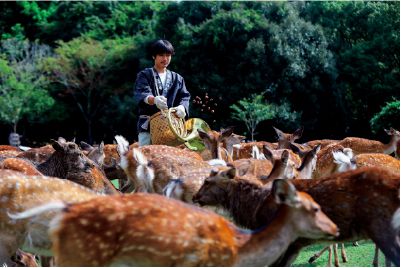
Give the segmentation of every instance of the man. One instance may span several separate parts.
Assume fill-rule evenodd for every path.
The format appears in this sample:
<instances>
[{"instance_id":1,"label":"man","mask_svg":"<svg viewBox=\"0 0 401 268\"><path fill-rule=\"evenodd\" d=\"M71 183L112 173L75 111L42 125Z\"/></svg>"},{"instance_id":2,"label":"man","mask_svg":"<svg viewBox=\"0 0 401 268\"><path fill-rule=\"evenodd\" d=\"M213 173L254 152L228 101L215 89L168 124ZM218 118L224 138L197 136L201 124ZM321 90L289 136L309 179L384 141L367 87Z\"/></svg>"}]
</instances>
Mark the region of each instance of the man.
<instances>
[{"instance_id":1,"label":"man","mask_svg":"<svg viewBox=\"0 0 401 268\"><path fill-rule=\"evenodd\" d=\"M182 76L174 72L167 69L168 66L174 53L174 49L171 43L166 40L158 40L151 45L151 54L155 65L151 68L147 68L138 73L134 88L134 97L138 107L138 114L139 116L137 124L139 146L147 145L151 144L149 129L149 120L151 116L161 110L174 107L176 111L176 115L181 118L185 118L188 114L190 95L186 88L184 80Z\"/></svg>"}]
</instances>

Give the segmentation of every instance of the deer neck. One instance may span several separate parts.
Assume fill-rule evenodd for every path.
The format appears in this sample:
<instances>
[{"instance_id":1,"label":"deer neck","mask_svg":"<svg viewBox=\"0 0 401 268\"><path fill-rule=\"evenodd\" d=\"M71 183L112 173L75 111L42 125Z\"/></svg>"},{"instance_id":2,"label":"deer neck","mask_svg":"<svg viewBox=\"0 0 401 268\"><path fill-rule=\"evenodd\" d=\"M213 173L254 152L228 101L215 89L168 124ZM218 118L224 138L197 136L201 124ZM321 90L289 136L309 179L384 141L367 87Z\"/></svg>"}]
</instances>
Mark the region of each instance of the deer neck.
<instances>
[{"instance_id":1,"label":"deer neck","mask_svg":"<svg viewBox=\"0 0 401 268\"><path fill-rule=\"evenodd\" d=\"M61 163L58 159L59 157L53 154L48 160L38 165L37 168L41 173L47 176L52 176L65 179L67 174L67 169L65 166L65 164Z\"/></svg>"},{"instance_id":2,"label":"deer neck","mask_svg":"<svg viewBox=\"0 0 401 268\"><path fill-rule=\"evenodd\" d=\"M312 174L316 166L316 157L308 155L306 155L301 165L298 169L298 178L306 179L310 179L312 178Z\"/></svg>"},{"instance_id":3,"label":"deer neck","mask_svg":"<svg viewBox=\"0 0 401 268\"><path fill-rule=\"evenodd\" d=\"M297 237L293 227L290 223L288 208L281 206L275 219L266 227L261 231L250 231L252 234L246 233L248 231L240 231L238 235L240 241L246 241L239 247L237 260L235 264L237 266L252 266L256 267L265 266L269 266L276 261L278 257L282 255L287 249L291 243L295 241Z\"/></svg>"},{"instance_id":4,"label":"deer neck","mask_svg":"<svg viewBox=\"0 0 401 268\"><path fill-rule=\"evenodd\" d=\"M383 153L386 154L391 154L396 151L397 147L398 145L399 147L399 142L400 140L398 136L393 135L390 140L388 144L384 144L383 147Z\"/></svg>"},{"instance_id":5,"label":"deer neck","mask_svg":"<svg viewBox=\"0 0 401 268\"><path fill-rule=\"evenodd\" d=\"M253 215L258 206L259 206L260 200L264 200L270 191L270 189L262 188L258 185L245 180L239 180L229 184L228 188L227 193L221 204L223 208L229 212L236 224L243 226L247 228L257 228L261 226L256 224Z\"/></svg>"}]
</instances>

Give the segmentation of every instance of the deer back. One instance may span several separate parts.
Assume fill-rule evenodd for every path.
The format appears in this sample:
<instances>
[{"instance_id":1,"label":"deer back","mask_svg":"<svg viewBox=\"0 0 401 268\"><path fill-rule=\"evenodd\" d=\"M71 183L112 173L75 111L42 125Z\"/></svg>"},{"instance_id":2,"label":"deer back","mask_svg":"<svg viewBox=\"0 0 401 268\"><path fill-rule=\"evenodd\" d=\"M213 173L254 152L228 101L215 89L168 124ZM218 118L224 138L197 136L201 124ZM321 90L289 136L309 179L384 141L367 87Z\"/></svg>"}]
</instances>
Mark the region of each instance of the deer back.
<instances>
[{"instance_id":1,"label":"deer back","mask_svg":"<svg viewBox=\"0 0 401 268\"><path fill-rule=\"evenodd\" d=\"M397 159L389 155L385 154L376 153L373 153L369 154L360 154L355 156L355 161L357 165L357 167L372 166L380 167L388 169L388 170L393 172L396 174L400 174L400 161Z\"/></svg>"},{"instance_id":2,"label":"deer back","mask_svg":"<svg viewBox=\"0 0 401 268\"><path fill-rule=\"evenodd\" d=\"M50 241L47 233L49 221L55 216L55 212L49 212L34 218L17 220L10 218L8 213L14 214L51 201L59 200L71 203L87 200L96 196L94 192L75 183L65 180L44 176L27 176L17 172L5 170L0 170L0 244L9 249L8 256L10 257L16 252L17 248L29 247L31 251L40 253L49 252L50 248Z\"/></svg>"},{"instance_id":3,"label":"deer back","mask_svg":"<svg viewBox=\"0 0 401 268\"><path fill-rule=\"evenodd\" d=\"M237 250L235 235L235 227L223 218L217 215L159 195L139 193L132 195L96 198L90 201L70 206L60 219L52 227L50 231L54 242L53 249L57 266L114 266L118 265L131 266L184 266L233 265ZM89 250L85 250L88 241L95 241Z\"/></svg>"},{"instance_id":4,"label":"deer back","mask_svg":"<svg viewBox=\"0 0 401 268\"><path fill-rule=\"evenodd\" d=\"M43 175L42 173L38 171L35 165L26 160L17 158L7 158L0 162L0 169L7 169L21 172L25 174L26 175Z\"/></svg>"}]
</instances>

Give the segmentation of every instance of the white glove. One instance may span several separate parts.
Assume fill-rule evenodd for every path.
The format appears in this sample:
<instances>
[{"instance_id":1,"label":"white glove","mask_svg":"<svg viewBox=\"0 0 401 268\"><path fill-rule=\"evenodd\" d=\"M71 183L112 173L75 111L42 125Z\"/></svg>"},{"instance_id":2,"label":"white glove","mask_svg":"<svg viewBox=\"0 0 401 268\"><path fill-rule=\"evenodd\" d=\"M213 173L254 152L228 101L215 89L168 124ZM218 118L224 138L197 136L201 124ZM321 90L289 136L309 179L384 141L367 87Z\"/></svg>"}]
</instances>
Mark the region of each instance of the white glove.
<instances>
[{"instance_id":1,"label":"white glove","mask_svg":"<svg viewBox=\"0 0 401 268\"><path fill-rule=\"evenodd\" d=\"M166 97L162 96L156 96L154 100L154 102L157 107L157 108L161 110L166 109L168 108L167 104L167 100Z\"/></svg>"},{"instance_id":2,"label":"white glove","mask_svg":"<svg viewBox=\"0 0 401 268\"><path fill-rule=\"evenodd\" d=\"M175 111L176 115L180 118L184 118L186 115L185 109L183 105L178 105L180 106L175 107Z\"/></svg>"}]
</instances>

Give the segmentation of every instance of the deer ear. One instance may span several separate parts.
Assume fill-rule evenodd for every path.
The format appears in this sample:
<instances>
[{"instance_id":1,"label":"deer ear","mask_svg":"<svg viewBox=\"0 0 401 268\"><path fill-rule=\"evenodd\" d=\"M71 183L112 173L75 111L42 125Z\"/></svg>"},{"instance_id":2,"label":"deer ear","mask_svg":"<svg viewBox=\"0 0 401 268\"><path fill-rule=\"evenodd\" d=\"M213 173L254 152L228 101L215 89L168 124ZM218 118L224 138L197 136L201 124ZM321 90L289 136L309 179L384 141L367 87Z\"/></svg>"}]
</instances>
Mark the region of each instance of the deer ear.
<instances>
[{"instance_id":1,"label":"deer ear","mask_svg":"<svg viewBox=\"0 0 401 268\"><path fill-rule=\"evenodd\" d=\"M273 160L273 155L271 150L270 149L267 145L263 145L263 154L265 155L266 159L272 162L273 162L274 158Z\"/></svg>"},{"instance_id":2,"label":"deer ear","mask_svg":"<svg viewBox=\"0 0 401 268\"><path fill-rule=\"evenodd\" d=\"M67 143L66 139L62 138L64 137L59 137L58 140L58 142L63 143Z\"/></svg>"},{"instance_id":3,"label":"deer ear","mask_svg":"<svg viewBox=\"0 0 401 268\"><path fill-rule=\"evenodd\" d=\"M82 149L83 150L88 151L93 150L93 147L87 143L83 141L82 142L81 140L80 145Z\"/></svg>"},{"instance_id":4,"label":"deer ear","mask_svg":"<svg viewBox=\"0 0 401 268\"><path fill-rule=\"evenodd\" d=\"M304 155L305 157L305 153L301 151L299 147L298 148L295 144L294 145L291 141L289 145L290 147L290 148L293 152L297 154L298 154L302 159Z\"/></svg>"},{"instance_id":5,"label":"deer ear","mask_svg":"<svg viewBox=\"0 0 401 268\"><path fill-rule=\"evenodd\" d=\"M104 151L104 142L102 141L99 146L99 151L103 153Z\"/></svg>"},{"instance_id":6,"label":"deer ear","mask_svg":"<svg viewBox=\"0 0 401 268\"><path fill-rule=\"evenodd\" d=\"M287 180L278 179L273 181L272 190L272 194L274 195L276 203L279 204L286 204L293 207L299 207L300 205L300 199L298 195L297 191L293 184L288 180Z\"/></svg>"},{"instance_id":7,"label":"deer ear","mask_svg":"<svg viewBox=\"0 0 401 268\"><path fill-rule=\"evenodd\" d=\"M197 129L198 132L200 137L202 138L200 139L205 139L209 140L211 139L208 133L201 129Z\"/></svg>"},{"instance_id":8,"label":"deer ear","mask_svg":"<svg viewBox=\"0 0 401 268\"><path fill-rule=\"evenodd\" d=\"M313 150L315 155L319 152L321 148L321 144L319 144L315 146L312 150Z\"/></svg>"},{"instance_id":9,"label":"deer ear","mask_svg":"<svg viewBox=\"0 0 401 268\"><path fill-rule=\"evenodd\" d=\"M296 130L293 134L293 139L295 140L301 138L301 137L303 133L304 127L302 126Z\"/></svg>"},{"instance_id":10,"label":"deer ear","mask_svg":"<svg viewBox=\"0 0 401 268\"><path fill-rule=\"evenodd\" d=\"M236 168L234 167L233 167L229 168L229 169L225 171L226 176L230 179L231 179L235 178L236 174Z\"/></svg>"},{"instance_id":11,"label":"deer ear","mask_svg":"<svg viewBox=\"0 0 401 268\"><path fill-rule=\"evenodd\" d=\"M276 128L273 126L273 128L275 131L278 137L278 139L280 139L284 138L284 133L280 130Z\"/></svg>"},{"instance_id":12,"label":"deer ear","mask_svg":"<svg viewBox=\"0 0 401 268\"><path fill-rule=\"evenodd\" d=\"M56 150L54 151L64 152L65 150L65 144L66 143L60 142L60 137L59 140L55 141L57 140L51 139L51 143L52 147Z\"/></svg>"},{"instance_id":13,"label":"deer ear","mask_svg":"<svg viewBox=\"0 0 401 268\"><path fill-rule=\"evenodd\" d=\"M221 130L221 136L224 138L226 138L232 135L233 133L234 127L231 126L227 128Z\"/></svg>"},{"instance_id":14,"label":"deer ear","mask_svg":"<svg viewBox=\"0 0 401 268\"><path fill-rule=\"evenodd\" d=\"M215 168L213 168L210 173L209 177L213 177L217 175L218 174L218 170Z\"/></svg>"}]
</instances>

